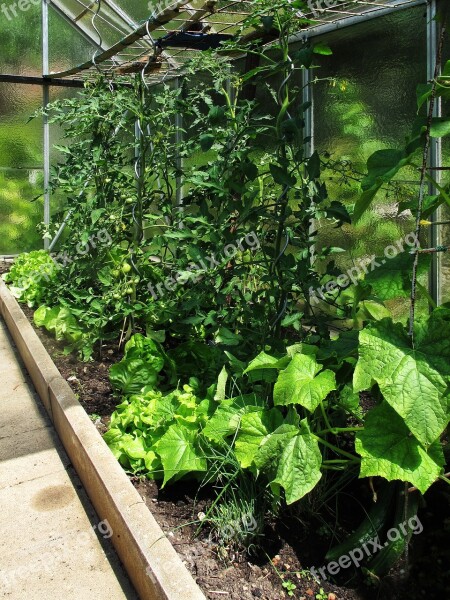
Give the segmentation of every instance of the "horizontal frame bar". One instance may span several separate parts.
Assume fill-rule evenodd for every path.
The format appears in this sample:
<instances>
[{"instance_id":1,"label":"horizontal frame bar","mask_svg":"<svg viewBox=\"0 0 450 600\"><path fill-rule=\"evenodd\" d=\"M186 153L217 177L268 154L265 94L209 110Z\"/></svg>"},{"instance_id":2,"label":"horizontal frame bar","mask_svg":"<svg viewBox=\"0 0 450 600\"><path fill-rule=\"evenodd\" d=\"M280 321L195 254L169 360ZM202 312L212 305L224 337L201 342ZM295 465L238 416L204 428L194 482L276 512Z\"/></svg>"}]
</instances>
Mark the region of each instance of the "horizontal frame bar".
<instances>
[{"instance_id":1,"label":"horizontal frame bar","mask_svg":"<svg viewBox=\"0 0 450 600\"><path fill-rule=\"evenodd\" d=\"M41 76L33 76L4 74L0 74L0 83L11 83L35 85L48 85L57 87L80 88L84 88L84 81L80 80L60 79L53 79Z\"/></svg>"},{"instance_id":2,"label":"horizontal frame bar","mask_svg":"<svg viewBox=\"0 0 450 600\"><path fill-rule=\"evenodd\" d=\"M299 42L328 33L352 26L361 23L385 16L401 10L407 10L414 7L422 5L428 5L429 0L395 0L384 8L375 9L350 17L344 17L331 22L311 27L310 29L306 29L295 34L289 39L291 43Z\"/></svg>"}]
</instances>

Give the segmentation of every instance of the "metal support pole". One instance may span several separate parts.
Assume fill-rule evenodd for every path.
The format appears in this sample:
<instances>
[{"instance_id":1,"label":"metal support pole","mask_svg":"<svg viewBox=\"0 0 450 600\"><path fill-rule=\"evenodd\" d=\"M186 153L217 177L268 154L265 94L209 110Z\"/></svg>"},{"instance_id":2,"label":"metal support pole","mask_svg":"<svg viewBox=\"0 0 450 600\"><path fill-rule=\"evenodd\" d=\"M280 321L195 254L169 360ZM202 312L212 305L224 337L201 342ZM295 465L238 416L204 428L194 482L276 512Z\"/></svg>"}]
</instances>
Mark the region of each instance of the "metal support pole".
<instances>
[{"instance_id":1,"label":"metal support pole","mask_svg":"<svg viewBox=\"0 0 450 600\"><path fill-rule=\"evenodd\" d=\"M176 140L176 148L177 156L176 161L177 169L182 172L183 166L183 159L180 152L183 142L183 115L178 111L175 116ZM176 203L181 213L184 195L183 182L183 177L179 174L176 179ZM175 80L175 89L180 89L180 79L178 76Z\"/></svg>"},{"instance_id":2,"label":"metal support pole","mask_svg":"<svg viewBox=\"0 0 450 600\"><path fill-rule=\"evenodd\" d=\"M312 81L312 73L310 69L302 69L302 100L303 104L310 103L310 107L305 110L304 115L305 126L304 129L304 135L306 139L304 145L304 149L305 157L309 157L313 154L315 149L314 140L314 115ZM311 247L310 261L311 267L314 267L316 259L316 247L315 244ZM317 224L315 219L311 219L310 223L309 232L310 236L317 228Z\"/></svg>"},{"instance_id":3,"label":"metal support pole","mask_svg":"<svg viewBox=\"0 0 450 600\"><path fill-rule=\"evenodd\" d=\"M49 189L50 181L50 138L49 123L47 113L47 109L49 102L49 85L44 82L43 89L43 106L44 110L43 119L43 147L44 169L44 224L47 229L50 224L50 193ZM42 65L43 77L49 74L49 49L48 44L49 40L48 29L48 7L47 0L42 0ZM50 241L47 236L44 239L44 248L48 251Z\"/></svg>"},{"instance_id":4,"label":"metal support pole","mask_svg":"<svg viewBox=\"0 0 450 600\"><path fill-rule=\"evenodd\" d=\"M304 104L309 103L312 105L304 112L305 126L304 130L306 138L310 138L305 143L305 156L310 156L314 151L314 135L313 100L311 70L309 69L302 69L302 82L303 96L302 100Z\"/></svg>"},{"instance_id":5,"label":"metal support pole","mask_svg":"<svg viewBox=\"0 0 450 600\"><path fill-rule=\"evenodd\" d=\"M439 32L439 24L435 19L437 12L437 4L436 0L431 0L427 7L427 80L432 81L434 79ZM432 255L432 261L429 276L429 291L432 298L437 305L441 304L442 297L441 282L441 273L442 257L440 253L436 253ZM440 178L440 171L436 169L442 166L442 146L440 138L432 138L430 145L429 166L434 169L432 172L434 178L439 184ZM440 227L433 224L430 228L430 238L428 244L429 247L435 247L441 245ZM436 98L433 117L440 117L442 114L442 104L440 98ZM433 215L431 219L433 223L441 220L441 210L439 209ZM429 195L435 195L439 194L436 186L430 183L429 186Z\"/></svg>"}]
</instances>

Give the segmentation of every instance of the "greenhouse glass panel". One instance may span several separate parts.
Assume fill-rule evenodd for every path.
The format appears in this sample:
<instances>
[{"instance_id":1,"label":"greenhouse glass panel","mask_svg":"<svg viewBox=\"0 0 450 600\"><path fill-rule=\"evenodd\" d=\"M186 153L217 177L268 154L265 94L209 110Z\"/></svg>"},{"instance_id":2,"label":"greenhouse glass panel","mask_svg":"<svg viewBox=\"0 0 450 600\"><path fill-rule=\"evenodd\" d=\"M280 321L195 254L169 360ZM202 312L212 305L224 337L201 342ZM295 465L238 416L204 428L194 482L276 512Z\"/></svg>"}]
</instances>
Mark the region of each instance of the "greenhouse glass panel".
<instances>
[{"instance_id":1,"label":"greenhouse glass panel","mask_svg":"<svg viewBox=\"0 0 450 600\"><path fill-rule=\"evenodd\" d=\"M159 3L157 0L142 0L144 1L136 0L121 0L120 5L122 9L128 13L131 17L137 21L141 21L147 18L150 14L154 12Z\"/></svg>"},{"instance_id":2,"label":"greenhouse glass panel","mask_svg":"<svg viewBox=\"0 0 450 600\"><path fill-rule=\"evenodd\" d=\"M43 248L42 235L38 227L43 218L43 204L42 200L43 184L43 169L6 169L0 168L0 254L8 255Z\"/></svg>"},{"instance_id":3,"label":"greenhouse glass panel","mask_svg":"<svg viewBox=\"0 0 450 600\"><path fill-rule=\"evenodd\" d=\"M0 253L14 254L21 251L42 247L41 235L37 231L37 227L43 218L42 201L34 199L42 195L43 189L42 169L43 165L42 136L42 118L38 117L27 124L28 118L42 105L42 87L36 86L0 83L0 228Z\"/></svg>"},{"instance_id":4,"label":"greenhouse glass panel","mask_svg":"<svg viewBox=\"0 0 450 600\"><path fill-rule=\"evenodd\" d=\"M35 2L26 4L27 10L19 10L14 3L0 3L0 31L1 35L0 52L0 73L8 73L16 75L40 75L42 71L42 42L41 32L42 28L40 3Z\"/></svg>"},{"instance_id":5,"label":"greenhouse glass panel","mask_svg":"<svg viewBox=\"0 0 450 600\"><path fill-rule=\"evenodd\" d=\"M50 6L49 13L49 71L60 71L81 63L90 59L96 49L88 40L75 30L67 20L59 14Z\"/></svg>"},{"instance_id":6,"label":"greenhouse glass panel","mask_svg":"<svg viewBox=\"0 0 450 600\"><path fill-rule=\"evenodd\" d=\"M330 165L337 166L326 174L330 199L343 200L351 207L360 195L360 180L366 169L367 159L377 150L388 148L403 148L417 113L416 86L427 79L426 17L423 6L362 23L327 36L326 43L330 45L334 55L321 57L319 61L320 67L312 72L317 82L313 85L314 103L314 145L319 151L330 155ZM399 201L417 197L419 178L413 169L401 172L402 180L378 193L371 207L356 225L346 225L339 229L328 227L319 228L319 241L346 250L334 256L335 263L344 272L357 262L373 255L382 256L386 247L395 243L414 230L414 218L409 211L396 214ZM407 302L388 302L389 307L396 316L404 315Z\"/></svg>"},{"instance_id":7,"label":"greenhouse glass panel","mask_svg":"<svg viewBox=\"0 0 450 600\"><path fill-rule=\"evenodd\" d=\"M5 83L0 83L0 166L18 169L23 168L42 168L43 153L42 130L42 119L39 117L27 123L30 116L42 107L42 88L35 85L31 86Z\"/></svg>"},{"instance_id":8,"label":"greenhouse glass panel","mask_svg":"<svg viewBox=\"0 0 450 600\"><path fill-rule=\"evenodd\" d=\"M125 13L122 10L119 6L111 2L102 2L99 4L78 0L53 0L52 5L56 7L66 15L72 21L76 23L76 26L86 32L93 40L104 48L114 44L137 27L137 23ZM145 17L148 17L148 12L146 11Z\"/></svg>"}]
</instances>

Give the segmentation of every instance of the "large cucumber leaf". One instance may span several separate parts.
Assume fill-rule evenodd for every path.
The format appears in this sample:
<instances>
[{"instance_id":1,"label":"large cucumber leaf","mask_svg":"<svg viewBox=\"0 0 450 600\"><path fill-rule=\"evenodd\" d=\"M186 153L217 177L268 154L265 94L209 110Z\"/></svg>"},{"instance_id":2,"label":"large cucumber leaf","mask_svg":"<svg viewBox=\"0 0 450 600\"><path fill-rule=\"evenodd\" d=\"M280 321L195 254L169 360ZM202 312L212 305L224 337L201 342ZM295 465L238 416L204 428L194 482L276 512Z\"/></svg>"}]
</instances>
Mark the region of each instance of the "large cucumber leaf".
<instances>
[{"instance_id":1,"label":"large cucumber leaf","mask_svg":"<svg viewBox=\"0 0 450 600\"><path fill-rule=\"evenodd\" d=\"M402 252L394 258L388 260L384 258L376 258L375 261L380 264L377 268L367 274L364 280L360 285L370 284L373 292L379 299L385 301L401 297L409 297L411 290L411 276L414 257L408 252ZM422 255L419 257L418 274L419 276L427 272L430 266L431 259L429 255Z\"/></svg>"},{"instance_id":2,"label":"large cucumber leaf","mask_svg":"<svg viewBox=\"0 0 450 600\"><path fill-rule=\"evenodd\" d=\"M384 402L369 412L366 418L364 430L357 433L355 445L356 450L362 457L360 477L381 476L390 481L395 480L400 480L411 483L423 493L431 486L441 473L445 461L440 443L436 442L430 446L428 453L409 431L403 420L387 403Z\"/></svg>"},{"instance_id":3,"label":"large cucumber leaf","mask_svg":"<svg viewBox=\"0 0 450 600\"><path fill-rule=\"evenodd\" d=\"M280 359L267 354L262 350L249 364L247 368L244 370L244 374L257 370L266 369L278 369L279 367Z\"/></svg>"},{"instance_id":4,"label":"large cucumber leaf","mask_svg":"<svg viewBox=\"0 0 450 600\"><path fill-rule=\"evenodd\" d=\"M210 440L219 442L223 440L227 437L235 434L239 430L242 418L245 414L258 411L266 406L266 402L255 394L248 394L231 399L222 401L215 413L208 422L203 430L203 434Z\"/></svg>"},{"instance_id":5,"label":"large cucumber leaf","mask_svg":"<svg viewBox=\"0 0 450 600\"><path fill-rule=\"evenodd\" d=\"M324 400L331 391L336 389L335 374L329 370L321 371L322 367L312 355L299 354L295 354L287 368L281 372L274 387L274 405L282 405L299 404L312 412L316 409L320 402Z\"/></svg>"},{"instance_id":6,"label":"large cucumber leaf","mask_svg":"<svg viewBox=\"0 0 450 600\"><path fill-rule=\"evenodd\" d=\"M286 502L290 504L300 499L313 489L321 477L321 466L322 458L317 439L311 432L306 419L297 424L284 423L268 436L258 449L254 459L255 466L266 473L269 478L271 487L275 494L279 494L279 487L283 488L285 492Z\"/></svg>"},{"instance_id":7,"label":"large cucumber leaf","mask_svg":"<svg viewBox=\"0 0 450 600\"><path fill-rule=\"evenodd\" d=\"M204 454L198 445L198 434L196 426L189 430L186 426L175 425L171 425L155 446L156 451L160 457L164 470L164 479L162 487L170 480L176 480L192 472L205 472L207 469L207 462Z\"/></svg>"},{"instance_id":8,"label":"large cucumber leaf","mask_svg":"<svg viewBox=\"0 0 450 600\"><path fill-rule=\"evenodd\" d=\"M450 323L441 316L431 316L425 328L419 323L415 350L411 345L411 341L402 325L387 319L371 324L360 333L359 359L354 374L354 388L356 392L371 389L374 383L378 383L380 389L387 402L404 420L409 429L426 448L439 438L449 422L449 396L447 391L450 378Z\"/></svg>"},{"instance_id":9,"label":"large cucumber leaf","mask_svg":"<svg viewBox=\"0 0 450 600\"><path fill-rule=\"evenodd\" d=\"M235 445L235 454L242 468L247 468L251 467L254 458L261 444L269 434L283 424L283 417L279 409L275 408L268 410L259 410L255 412L251 412L243 415L241 421L239 432Z\"/></svg>"}]
</instances>

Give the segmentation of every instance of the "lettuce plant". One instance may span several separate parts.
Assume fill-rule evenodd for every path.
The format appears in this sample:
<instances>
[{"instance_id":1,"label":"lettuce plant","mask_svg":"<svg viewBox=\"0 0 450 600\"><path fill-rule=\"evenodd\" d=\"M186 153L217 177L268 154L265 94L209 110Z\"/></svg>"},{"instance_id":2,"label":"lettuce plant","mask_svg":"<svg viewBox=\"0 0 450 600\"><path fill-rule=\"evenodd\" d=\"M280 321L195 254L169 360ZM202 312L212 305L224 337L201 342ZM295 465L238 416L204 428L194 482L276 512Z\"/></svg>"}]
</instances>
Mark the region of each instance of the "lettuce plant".
<instances>
[{"instance_id":1,"label":"lettuce plant","mask_svg":"<svg viewBox=\"0 0 450 600\"><path fill-rule=\"evenodd\" d=\"M10 284L10 289L12 293L19 301L26 302L30 308L38 305L44 300L50 282L54 280L56 276L57 268L49 253L43 250L20 254L16 259L9 272L2 276L5 282Z\"/></svg>"},{"instance_id":2,"label":"lettuce plant","mask_svg":"<svg viewBox=\"0 0 450 600\"><path fill-rule=\"evenodd\" d=\"M78 349L84 359L88 359L92 354L93 348L87 341L85 333L68 307L58 305L51 307L42 304L34 313L34 322L36 326L43 327L59 341L65 342L66 346L64 352L66 354Z\"/></svg>"}]
</instances>

